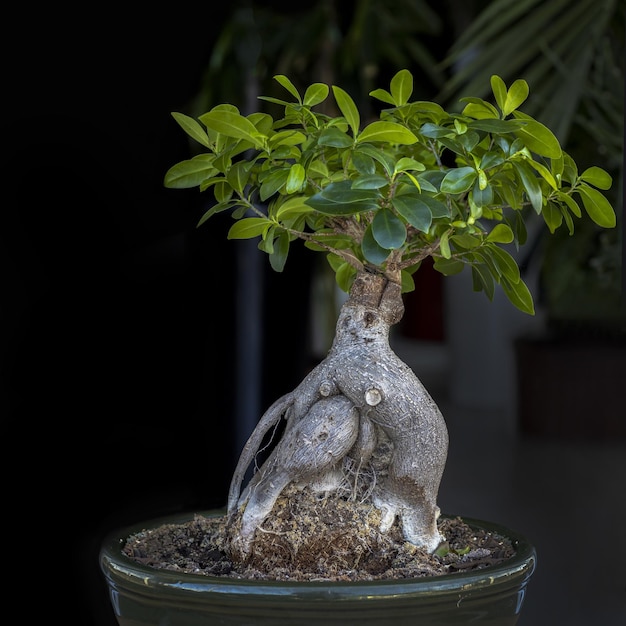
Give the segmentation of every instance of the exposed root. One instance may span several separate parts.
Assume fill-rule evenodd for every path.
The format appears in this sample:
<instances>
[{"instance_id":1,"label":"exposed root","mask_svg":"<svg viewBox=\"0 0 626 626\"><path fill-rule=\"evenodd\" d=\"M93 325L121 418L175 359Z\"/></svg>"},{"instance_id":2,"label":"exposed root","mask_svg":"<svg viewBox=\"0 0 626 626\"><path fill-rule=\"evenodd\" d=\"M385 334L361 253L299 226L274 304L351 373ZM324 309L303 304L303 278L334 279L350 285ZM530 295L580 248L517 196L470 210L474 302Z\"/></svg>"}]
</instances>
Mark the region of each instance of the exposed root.
<instances>
[{"instance_id":1,"label":"exposed root","mask_svg":"<svg viewBox=\"0 0 626 626\"><path fill-rule=\"evenodd\" d=\"M393 543L402 541L400 529L384 534L380 532L380 512L373 505L360 503L344 499L338 492L317 494L307 488L299 489L289 485L278 499L272 511L257 530L251 551L245 558L246 567L262 571L294 569L337 575L359 569L375 574L390 566L393 558Z\"/></svg>"},{"instance_id":2,"label":"exposed root","mask_svg":"<svg viewBox=\"0 0 626 626\"><path fill-rule=\"evenodd\" d=\"M393 448L392 444L382 432L377 435L377 445L365 463L362 459L358 461L350 456L345 457L342 467L344 479L337 491L337 496L343 499L363 504L372 500L372 495L377 485L378 481L387 475L387 469Z\"/></svg>"},{"instance_id":3,"label":"exposed root","mask_svg":"<svg viewBox=\"0 0 626 626\"><path fill-rule=\"evenodd\" d=\"M379 275L362 272L356 278L348 300L343 305L337 322L334 341L327 357L307 375L297 388L274 403L262 417L245 446L235 471L229 492L228 513L231 520L240 515L241 524L233 543L244 558L251 550L257 528L261 527L287 486L311 486L313 491L335 491L343 498L346 489L341 473L353 473L355 480L349 482L352 500L373 503L382 511L381 530L386 531L400 518L405 539L430 551L435 550L441 539L437 526L438 509L436 498L447 455L448 437L444 420L437 406L410 368L398 358L389 346L389 328L400 319L403 309L399 284ZM286 423L281 440L241 493L241 483L246 470L256 458L265 436L284 416ZM389 453L369 465L372 475L364 483L359 477L372 458L381 438L389 442Z\"/></svg>"}]
</instances>

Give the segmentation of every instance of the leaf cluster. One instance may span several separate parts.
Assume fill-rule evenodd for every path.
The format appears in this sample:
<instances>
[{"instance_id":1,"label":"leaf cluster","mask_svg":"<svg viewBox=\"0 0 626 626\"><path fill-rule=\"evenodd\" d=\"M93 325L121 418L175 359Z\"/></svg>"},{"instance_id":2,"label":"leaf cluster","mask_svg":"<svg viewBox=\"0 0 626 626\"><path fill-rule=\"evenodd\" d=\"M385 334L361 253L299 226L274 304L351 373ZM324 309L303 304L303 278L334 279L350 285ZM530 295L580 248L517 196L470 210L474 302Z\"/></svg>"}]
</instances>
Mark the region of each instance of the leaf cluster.
<instances>
[{"instance_id":1,"label":"leaf cluster","mask_svg":"<svg viewBox=\"0 0 626 626\"><path fill-rule=\"evenodd\" d=\"M495 104L476 97L462 98L462 112L448 112L435 102L412 101L413 75L406 69L394 75L388 90L376 89L369 94L384 105L377 119L364 121L352 97L340 87L314 82L302 95L285 75L274 76L288 94L288 100L261 97L285 109L279 120L261 111L244 117L234 105L220 104L195 119L179 113L171 114L184 131L207 150L201 154L172 166L165 175L165 187L210 190L215 201L200 221L200 225L219 212L230 211L235 221L228 233L228 239L257 238L275 271L283 270L291 244L299 239L312 250L326 253L340 287L347 291L356 273L365 269L401 278L404 292L414 289L412 275L425 257L432 256L435 269L446 276L460 272L467 264L471 267L475 289L484 291L491 300L498 284L513 304L522 311L534 313L532 297L520 274L517 262L507 247L524 245L526 238L525 217L530 210L542 216L551 233L564 225L572 235L583 210L601 227L615 227L615 211L601 191L610 188L612 181L606 170L593 166L580 173L574 160L564 152L551 130L519 109L530 94L526 81L517 79L509 88L497 74L490 78ZM331 92L340 114L334 117L314 110L330 96Z\"/></svg>"}]
</instances>

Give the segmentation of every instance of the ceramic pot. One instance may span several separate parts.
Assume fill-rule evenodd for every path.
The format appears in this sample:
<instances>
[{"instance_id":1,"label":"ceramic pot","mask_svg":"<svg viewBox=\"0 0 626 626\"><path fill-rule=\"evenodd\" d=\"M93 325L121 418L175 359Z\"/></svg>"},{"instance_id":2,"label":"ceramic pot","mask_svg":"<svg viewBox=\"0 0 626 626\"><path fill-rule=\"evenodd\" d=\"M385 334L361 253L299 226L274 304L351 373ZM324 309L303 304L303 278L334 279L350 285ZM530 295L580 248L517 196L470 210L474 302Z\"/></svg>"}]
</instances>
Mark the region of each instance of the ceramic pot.
<instances>
[{"instance_id":1,"label":"ceramic pot","mask_svg":"<svg viewBox=\"0 0 626 626\"><path fill-rule=\"evenodd\" d=\"M521 610L528 582L535 568L536 554L534 547L521 535L496 524L464 518L471 527L484 529L510 538L516 548L516 555L503 564L469 572L422 578L351 583L283 582L239 580L222 577L177 573L143 566L123 555L122 548L127 537L142 530L156 527L164 523L181 523L194 517L193 512L153 520L115 531L105 539L100 552L100 560L115 615L120 626L196 626L217 625L292 626L335 625L348 626L407 625L432 626L464 625L507 626L516 624ZM201 514L209 516L222 515L223 511L208 511Z\"/></svg>"}]
</instances>

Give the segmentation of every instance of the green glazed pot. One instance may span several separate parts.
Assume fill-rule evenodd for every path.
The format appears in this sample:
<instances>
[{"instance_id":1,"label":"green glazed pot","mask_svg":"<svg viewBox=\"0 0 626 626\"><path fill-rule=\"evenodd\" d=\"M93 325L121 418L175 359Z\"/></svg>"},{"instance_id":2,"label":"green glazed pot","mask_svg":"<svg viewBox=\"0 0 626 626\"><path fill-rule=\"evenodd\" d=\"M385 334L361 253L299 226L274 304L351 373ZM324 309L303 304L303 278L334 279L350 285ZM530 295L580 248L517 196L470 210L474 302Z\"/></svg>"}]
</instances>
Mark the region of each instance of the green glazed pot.
<instances>
[{"instance_id":1,"label":"green glazed pot","mask_svg":"<svg viewBox=\"0 0 626 626\"><path fill-rule=\"evenodd\" d=\"M470 572L422 578L352 583L341 582L333 583L252 581L179 573L142 566L123 555L122 548L127 537L142 530L156 527L164 523L177 524L193 518L193 512L156 519L114 532L105 539L100 552L100 560L115 615L120 626L204 626L208 625L241 626L311 626L315 625L368 626L426 626L471 625L507 626L516 624L521 610L528 582L535 568L536 552L524 537L502 526L478 520L463 518L471 527L484 529L510 538L516 548L516 555L504 564ZM201 513L206 516L222 515L222 510Z\"/></svg>"}]
</instances>

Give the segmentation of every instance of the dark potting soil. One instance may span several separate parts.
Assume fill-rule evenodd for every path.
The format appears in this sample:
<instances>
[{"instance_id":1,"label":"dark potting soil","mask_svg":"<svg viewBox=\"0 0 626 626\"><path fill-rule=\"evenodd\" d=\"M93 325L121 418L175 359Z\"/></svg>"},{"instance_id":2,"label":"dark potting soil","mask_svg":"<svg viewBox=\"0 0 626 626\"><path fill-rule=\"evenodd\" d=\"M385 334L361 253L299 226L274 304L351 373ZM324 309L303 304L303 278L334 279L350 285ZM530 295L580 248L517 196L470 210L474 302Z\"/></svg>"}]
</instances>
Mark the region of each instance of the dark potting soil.
<instances>
[{"instance_id":1,"label":"dark potting soil","mask_svg":"<svg viewBox=\"0 0 626 626\"><path fill-rule=\"evenodd\" d=\"M405 541L398 523L385 533L379 532L380 512L370 504L333 496L321 497L304 490L290 492L279 498L271 514L257 531L250 555L244 561L232 558L230 539L238 524L237 518L228 524L227 516L209 517L198 515L182 524L166 524L154 529L142 531L130 537L124 548L126 555L140 563L152 567L180 572L245 579L293 581L364 581L432 576L483 568L504 562L516 553L510 539L491 532L473 529L460 518L442 517L438 520L439 529L445 540L433 555Z\"/></svg>"}]
</instances>

